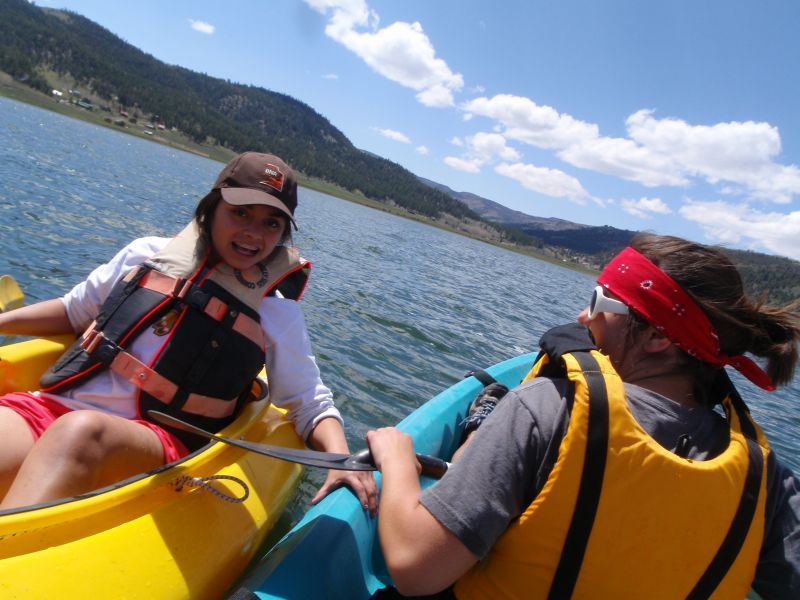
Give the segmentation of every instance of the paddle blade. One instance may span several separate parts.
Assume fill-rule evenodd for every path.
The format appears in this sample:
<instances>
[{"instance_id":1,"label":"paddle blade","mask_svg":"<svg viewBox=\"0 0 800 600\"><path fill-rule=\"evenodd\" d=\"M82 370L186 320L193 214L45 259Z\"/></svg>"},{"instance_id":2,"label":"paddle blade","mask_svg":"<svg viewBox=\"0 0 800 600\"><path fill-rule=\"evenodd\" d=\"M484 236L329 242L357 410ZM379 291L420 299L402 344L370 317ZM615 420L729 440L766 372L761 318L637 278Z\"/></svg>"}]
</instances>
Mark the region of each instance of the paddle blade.
<instances>
[{"instance_id":1,"label":"paddle blade","mask_svg":"<svg viewBox=\"0 0 800 600\"><path fill-rule=\"evenodd\" d=\"M24 301L24 296L19 286L13 277L9 275L2 275L0 278L0 312L5 312L22 306Z\"/></svg>"}]
</instances>

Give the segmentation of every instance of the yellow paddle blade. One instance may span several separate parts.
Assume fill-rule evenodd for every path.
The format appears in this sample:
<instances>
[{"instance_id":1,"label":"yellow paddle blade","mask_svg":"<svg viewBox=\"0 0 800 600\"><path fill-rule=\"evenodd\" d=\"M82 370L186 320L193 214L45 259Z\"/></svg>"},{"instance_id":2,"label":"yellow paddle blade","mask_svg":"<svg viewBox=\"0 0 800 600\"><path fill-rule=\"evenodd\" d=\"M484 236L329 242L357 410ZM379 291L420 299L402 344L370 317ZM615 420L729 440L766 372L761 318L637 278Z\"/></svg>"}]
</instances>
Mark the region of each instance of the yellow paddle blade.
<instances>
[{"instance_id":1,"label":"yellow paddle blade","mask_svg":"<svg viewBox=\"0 0 800 600\"><path fill-rule=\"evenodd\" d=\"M24 296L19 286L13 277L9 275L0 275L0 312L8 311L22 306L24 301Z\"/></svg>"}]
</instances>

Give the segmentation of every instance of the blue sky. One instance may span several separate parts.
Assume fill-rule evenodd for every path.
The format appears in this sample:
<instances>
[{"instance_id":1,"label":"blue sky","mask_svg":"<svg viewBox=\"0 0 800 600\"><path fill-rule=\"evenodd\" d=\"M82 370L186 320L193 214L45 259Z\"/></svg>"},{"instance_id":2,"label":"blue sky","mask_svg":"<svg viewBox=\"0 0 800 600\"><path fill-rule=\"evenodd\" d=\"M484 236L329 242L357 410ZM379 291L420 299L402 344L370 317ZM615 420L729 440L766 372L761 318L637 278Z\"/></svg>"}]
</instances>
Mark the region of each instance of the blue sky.
<instances>
[{"instance_id":1,"label":"blue sky","mask_svg":"<svg viewBox=\"0 0 800 600\"><path fill-rule=\"evenodd\" d=\"M36 0L39 6L66 8L83 15L160 60L211 75L284 93L308 104L343 132L356 146L395 161L415 173L461 191L472 192L528 214L675 235L800 259L800 35L800 3L795 0L547 0L232 0L141 0L123 3L104 0Z\"/></svg>"}]
</instances>

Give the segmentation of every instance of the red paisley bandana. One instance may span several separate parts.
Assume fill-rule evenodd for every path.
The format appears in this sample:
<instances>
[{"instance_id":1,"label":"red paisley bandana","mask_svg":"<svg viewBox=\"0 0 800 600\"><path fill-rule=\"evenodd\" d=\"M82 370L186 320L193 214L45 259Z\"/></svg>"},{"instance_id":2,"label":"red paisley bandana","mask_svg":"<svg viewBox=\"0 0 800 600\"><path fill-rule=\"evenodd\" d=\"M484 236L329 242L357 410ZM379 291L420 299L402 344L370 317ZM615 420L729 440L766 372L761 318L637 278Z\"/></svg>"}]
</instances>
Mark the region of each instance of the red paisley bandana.
<instances>
[{"instance_id":1,"label":"red paisley bandana","mask_svg":"<svg viewBox=\"0 0 800 600\"><path fill-rule=\"evenodd\" d=\"M729 356L721 353L717 333L702 309L674 280L643 255L628 246L610 262L598 278L598 282L617 296L681 349L689 355L716 366L730 365L761 388L771 391L775 388L769 376L755 362L743 355Z\"/></svg>"}]
</instances>

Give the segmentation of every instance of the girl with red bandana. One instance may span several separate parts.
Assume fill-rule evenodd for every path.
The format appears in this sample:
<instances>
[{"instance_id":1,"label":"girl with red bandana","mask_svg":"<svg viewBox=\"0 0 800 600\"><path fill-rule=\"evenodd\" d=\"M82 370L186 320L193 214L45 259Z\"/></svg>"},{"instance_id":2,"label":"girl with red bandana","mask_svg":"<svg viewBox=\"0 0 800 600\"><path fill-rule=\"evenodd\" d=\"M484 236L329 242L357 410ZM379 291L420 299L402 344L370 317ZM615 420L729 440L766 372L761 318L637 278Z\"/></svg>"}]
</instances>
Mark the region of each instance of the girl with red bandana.
<instances>
[{"instance_id":1,"label":"girl with red bandana","mask_svg":"<svg viewBox=\"0 0 800 600\"><path fill-rule=\"evenodd\" d=\"M800 598L800 487L791 470L780 463L725 372L728 365L765 390L790 382L796 366L800 319L790 307L773 307L747 297L735 266L718 250L672 237L640 235L603 270L589 306L578 317L578 324L554 329L542 338L543 352L531 378L504 396L478 430L471 433L453 466L439 482L420 493L411 438L392 428L370 432L366 438L384 478L378 529L388 568L399 591L408 595L437 594L441 597L743 598L752 587L764 598ZM763 369L744 353L767 359Z\"/></svg>"}]
</instances>

